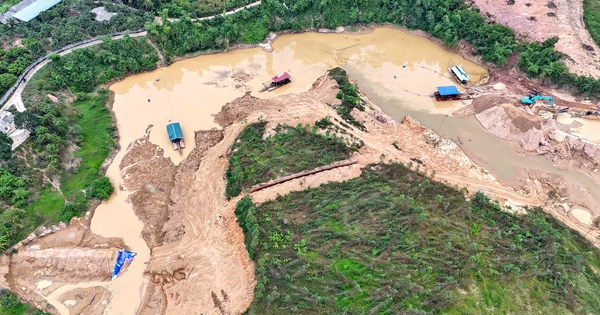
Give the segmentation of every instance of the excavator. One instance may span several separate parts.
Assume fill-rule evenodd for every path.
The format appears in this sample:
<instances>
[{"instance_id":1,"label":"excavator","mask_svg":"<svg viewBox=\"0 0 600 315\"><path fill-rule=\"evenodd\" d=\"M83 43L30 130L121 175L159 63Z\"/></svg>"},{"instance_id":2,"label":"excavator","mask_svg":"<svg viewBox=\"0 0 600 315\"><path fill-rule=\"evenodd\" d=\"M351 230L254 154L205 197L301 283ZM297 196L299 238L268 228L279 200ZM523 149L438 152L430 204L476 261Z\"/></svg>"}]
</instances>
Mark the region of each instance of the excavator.
<instances>
[{"instance_id":1,"label":"excavator","mask_svg":"<svg viewBox=\"0 0 600 315\"><path fill-rule=\"evenodd\" d=\"M549 101L550 105L554 107L554 102L553 97L540 95L535 91L531 91L533 92L528 96L523 96L521 99L522 104L526 105L530 105L534 104L537 100L542 100Z\"/></svg>"}]
</instances>

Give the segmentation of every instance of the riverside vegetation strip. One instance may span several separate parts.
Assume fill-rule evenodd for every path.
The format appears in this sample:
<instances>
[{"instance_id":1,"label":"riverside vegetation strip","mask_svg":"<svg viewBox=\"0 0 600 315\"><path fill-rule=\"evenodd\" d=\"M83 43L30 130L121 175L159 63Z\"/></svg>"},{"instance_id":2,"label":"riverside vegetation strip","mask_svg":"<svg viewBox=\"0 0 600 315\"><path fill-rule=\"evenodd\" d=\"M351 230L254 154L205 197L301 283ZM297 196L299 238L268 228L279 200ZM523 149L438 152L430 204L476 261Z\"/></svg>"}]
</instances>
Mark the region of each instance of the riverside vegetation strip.
<instances>
[{"instance_id":1,"label":"riverside vegetation strip","mask_svg":"<svg viewBox=\"0 0 600 315\"><path fill-rule=\"evenodd\" d=\"M66 56L53 56L53 61L34 76L24 92L24 102L28 111L15 114L15 124L32 132L32 139L17 149L12 159L5 161L2 170L6 180L2 186L5 192L0 198L5 209L0 215L5 223L0 228L1 248L5 248L24 238L38 226L62 221L67 222L75 215L79 215L88 208L88 200L99 198L106 199L113 188L103 178L102 164L114 148L115 129L110 112L106 105L109 98L109 92L95 87L112 79L154 68L158 57L155 50L143 39L125 37L124 40L114 41L108 40L99 46L78 50ZM63 90L59 94L62 101L53 104L45 95ZM71 154L67 153L70 146L78 149ZM68 165L71 160L79 160L77 165ZM56 183L50 181L56 177ZM55 188L57 182L60 191Z\"/></svg>"}]
</instances>

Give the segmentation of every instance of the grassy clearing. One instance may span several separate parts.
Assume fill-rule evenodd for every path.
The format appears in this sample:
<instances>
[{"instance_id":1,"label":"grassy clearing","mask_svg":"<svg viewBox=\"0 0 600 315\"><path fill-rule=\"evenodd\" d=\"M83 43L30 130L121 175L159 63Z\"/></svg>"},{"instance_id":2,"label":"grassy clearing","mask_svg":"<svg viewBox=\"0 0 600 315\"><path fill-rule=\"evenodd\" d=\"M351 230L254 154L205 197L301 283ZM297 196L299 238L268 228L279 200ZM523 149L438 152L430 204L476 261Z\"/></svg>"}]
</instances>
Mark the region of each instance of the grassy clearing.
<instances>
[{"instance_id":1,"label":"grassy clearing","mask_svg":"<svg viewBox=\"0 0 600 315\"><path fill-rule=\"evenodd\" d=\"M61 178L61 188L67 199L72 200L93 181L103 176L99 171L103 163L115 145L113 136L114 132L114 128L112 125L112 117L106 105L109 97L109 92L105 90L99 93L78 98L78 101L74 102L72 106L76 108L80 117L77 124L80 126L80 131L78 145L81 148L75 152L75 157L83 159L77 172L65 172Z\"/></svg>"},{"instance_id":2,"label":"grassy clearing","mask_svg":"<svg viewBox=\"0 0 600 315\"><path fill-rule=\"evenodd\" d=\"M317 133L318 126L314 126L311 130L308 126L299 125L294 128L286 125L280 125L275 128L275 135L263 139L267 121L260 121L246 127L240 134L232 146L232 153L229 159L229 167L226 173L227 182L226 197L231 198L240 194L242 190L250 187L255 184L266 182L272 179L325 165L348 158L354 150L359 148L355 145L348 145L343 139L329 133L323 134Z\"/></svg>"},{"instance_id":3,"label":"grassy clearing","mask_svg":"<svg viewBox=\"0 0 600 315\"><path fill-rule=\"evenodd\" d=\"M46 223L55 223L61 220L67 221L74 215L79 215L87 204L83 191L95 180L104 176L100 171L102 163L108 156L115 145L113 135L114 128L111 124L112 117L106 105L109 95L108 91L100 91L99 93L80 95L76 101L69 106L77 111L75 124L79 130L79 140L77 144L80 148L73 154L77 158L81 158L81 163L75 171L71 170L62 172L60 178L60 187L64 197L48 184L40 191L38 196L33 203L25 208L25 227L19 235L25 236L40 225ZM75 211L68 209L70 216L60 215L64 211L65 199L67 203L78 205Z\"/></svg>"},{"instance_id":4,"label":"grassy clearing","mask_svg":"<svg viewBox=\"0 0 600 315\"><path fill-rule=\"evenodd\" d=\"M584 15L583 17L586 28L595 42L600 46L600 0L584 0L583 3L584 11Z\"/></svg>"},{"instance_id":5,"label":"grassy clearing","mask_svg":"<svg viewBox=\"0 0 600 315\"><path fill-rule=\"evenodd\" d=\"M7 290L0 290L0 315L49 315L49 313L44 312L33 307L20 301L17 295Z\"/></svg>"},{"instance_id":6,"label":"grassy clearing","mask_svg":"<svg viewBox=\"0 0 600 315\"><path fill-rule=\"evenodd\" d=\"M423 314L433 313L454 314L600 314L600 298L594 292L600 292L600 255L589 243L540 210L531 209L526 217L503 212L498 205L479 192L471 201L465 200L462 191L432 180L399 164L368 166L361 177L342 183L332 183L300 192L295 192L255 207L249 197L242 199L236 207L236 215L245 235L246 246L252 259L256 262L256 278L258 282L249 314Z\"/></svg>"}]
</instances>

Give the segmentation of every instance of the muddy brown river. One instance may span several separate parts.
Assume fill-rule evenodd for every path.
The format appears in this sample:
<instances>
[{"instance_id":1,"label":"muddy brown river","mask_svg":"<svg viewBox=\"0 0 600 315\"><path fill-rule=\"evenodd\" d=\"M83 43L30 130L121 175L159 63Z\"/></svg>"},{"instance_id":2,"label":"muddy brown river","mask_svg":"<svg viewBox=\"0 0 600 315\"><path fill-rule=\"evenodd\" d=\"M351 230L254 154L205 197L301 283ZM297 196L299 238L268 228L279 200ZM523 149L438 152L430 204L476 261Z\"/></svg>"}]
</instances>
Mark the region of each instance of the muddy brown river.
<instances>
[{"instance_id":1,"label":"muddy brown river","mask_svg":"<svg viewBox=\"0 0 600 315\"><path fill-rule=\"evenodd\" d=\"M328 69L338 66L343 67L365 92L388 114L398 120L408 113L424 125L449 138L460 137L467 149L478 157L485 167L498 178L508 181L515 179L516 166L560 174L592 190L600 191L595 183L583 173L559 170L543 158L525 158L516 154L516 144L499 139L487 133L474 117L457 118L446 115L465 105L460 102L436 102L428 96L435 91L436 86L456 84L448 76L447 67L454 65L461 65L475 82L488 73L485 69L443 49L428 39L387 28L378 28L364 35L308 33L281 36L272 43L273 52L267 52L260 48L238 50L221 54L202 56L178 62L168 67L130 77L110 87L115 93L114 111L117 118L121 150L109 168L108 175L116 188L122 182L118 167L128 145L134 140L143 136L148 126L153 125L149 140L164 149L164 155L177 164L192 150L194 131L216 127L212 117L222 106L249 91L256 97L269 98L283 94L307 91L313 82ZM100 235L121 237L138 255L125 274L106 285L113 296L107 308L109 314L135 314L146 284L142 275L151 254L141 235L142 223L135 217L131 205L126 201L129 191L117 191L116 195L98 208L92 221L92 230ZM181 123L186 146L181 157L172 147L167 137L165 126L172 121ZM271 92L257 93L263 82L285 70L292 76L292 84Z\"/></svg>"}]
</instances>

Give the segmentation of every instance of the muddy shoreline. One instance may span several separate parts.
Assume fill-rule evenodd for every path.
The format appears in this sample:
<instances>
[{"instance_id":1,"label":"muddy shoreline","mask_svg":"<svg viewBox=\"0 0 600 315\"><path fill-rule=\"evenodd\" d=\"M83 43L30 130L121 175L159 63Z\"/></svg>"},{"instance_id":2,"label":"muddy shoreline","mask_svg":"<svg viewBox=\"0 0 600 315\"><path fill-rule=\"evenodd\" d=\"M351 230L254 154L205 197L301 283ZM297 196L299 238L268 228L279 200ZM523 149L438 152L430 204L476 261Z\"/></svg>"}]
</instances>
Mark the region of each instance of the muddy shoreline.
<instances>
[{"instance_id":1,"label":"muddy shoreline","mask_svg":"<svg viewBox=\"0 0 600 315\"><path fill-rule=\"evenodd\" d=\"M127 199L137 218L143 222L141 235L151 251L148 267L144 267L144 278L149 282L136 314L154 314L159 310L168 313L187 313L199 309L216 313L216 308L241 313L251 302L255 283L252 262L247 255L243 241L243 236L233 213L235 201L225 201L223 175L227 165L226 151L244 126L244 120L251 121L261 117L273 122L298 123L311 123L327 115L337 115L326 103L335 103L336 84L321 76L310 90L302 93L281 95L268 100L260 99L247 94L223 106L216 119L224 128L220 130L194 131L194 149L176 165L164 155L160 146L150 141L148 128L146 136L134 140L125 149L118 144L122 139L119 134L116 146L103 166L109 169L119 152L124 154L118 166L119 176L124 183L117 193L124 194L123 189L132 192ZM512 184L520 187L512 188L497 180L476 163L468 151L460 149L453 141L439 136L408 117L397 123L372 102L373 111L352 113L357 117L366 121L371 134L356 133L357 137L366 139L368 146L361 153L358 165L331 171L322 182L345 180L360 175L360 168L369 163L378 163L382 154L406 163L415 157L424 161L427 170L436 170L436 179L466 186L471 194L482 187L493 197L519 208L518 204L540 205L548 202L548 189L557 189L560 196L571 196L587 200L585 193L575 194L577 187L572 182L561 186L559 179L540 173L520 171L519 180ZM572 228L582 231L580 226L555 203L548 211ZM263 198L303 188L292 182L260 192ZM109 105L114 125L119 126L113 109L115 96L112 91ZM266 49L283 33L273 36L265 43L251 46ZM424 141L431 136L444 145L436 149ZM391 27L438 42L420 32ZM369 33L376 29L367 27L356 32L341 32L346 34ZM181 60L224 51L214 51L185 56ZM405 151L399 151L391 145L395 138ZM239 44L228 51L241 50L250 46ZM598 231L593 231L587 238L593 242ZM460 54L467 60L477 59L473 56ZM321 33L336 32L341 30L321 30ZM91 209L87 215L90 219L96 210Z\"/></svg>"}]
</instances>

